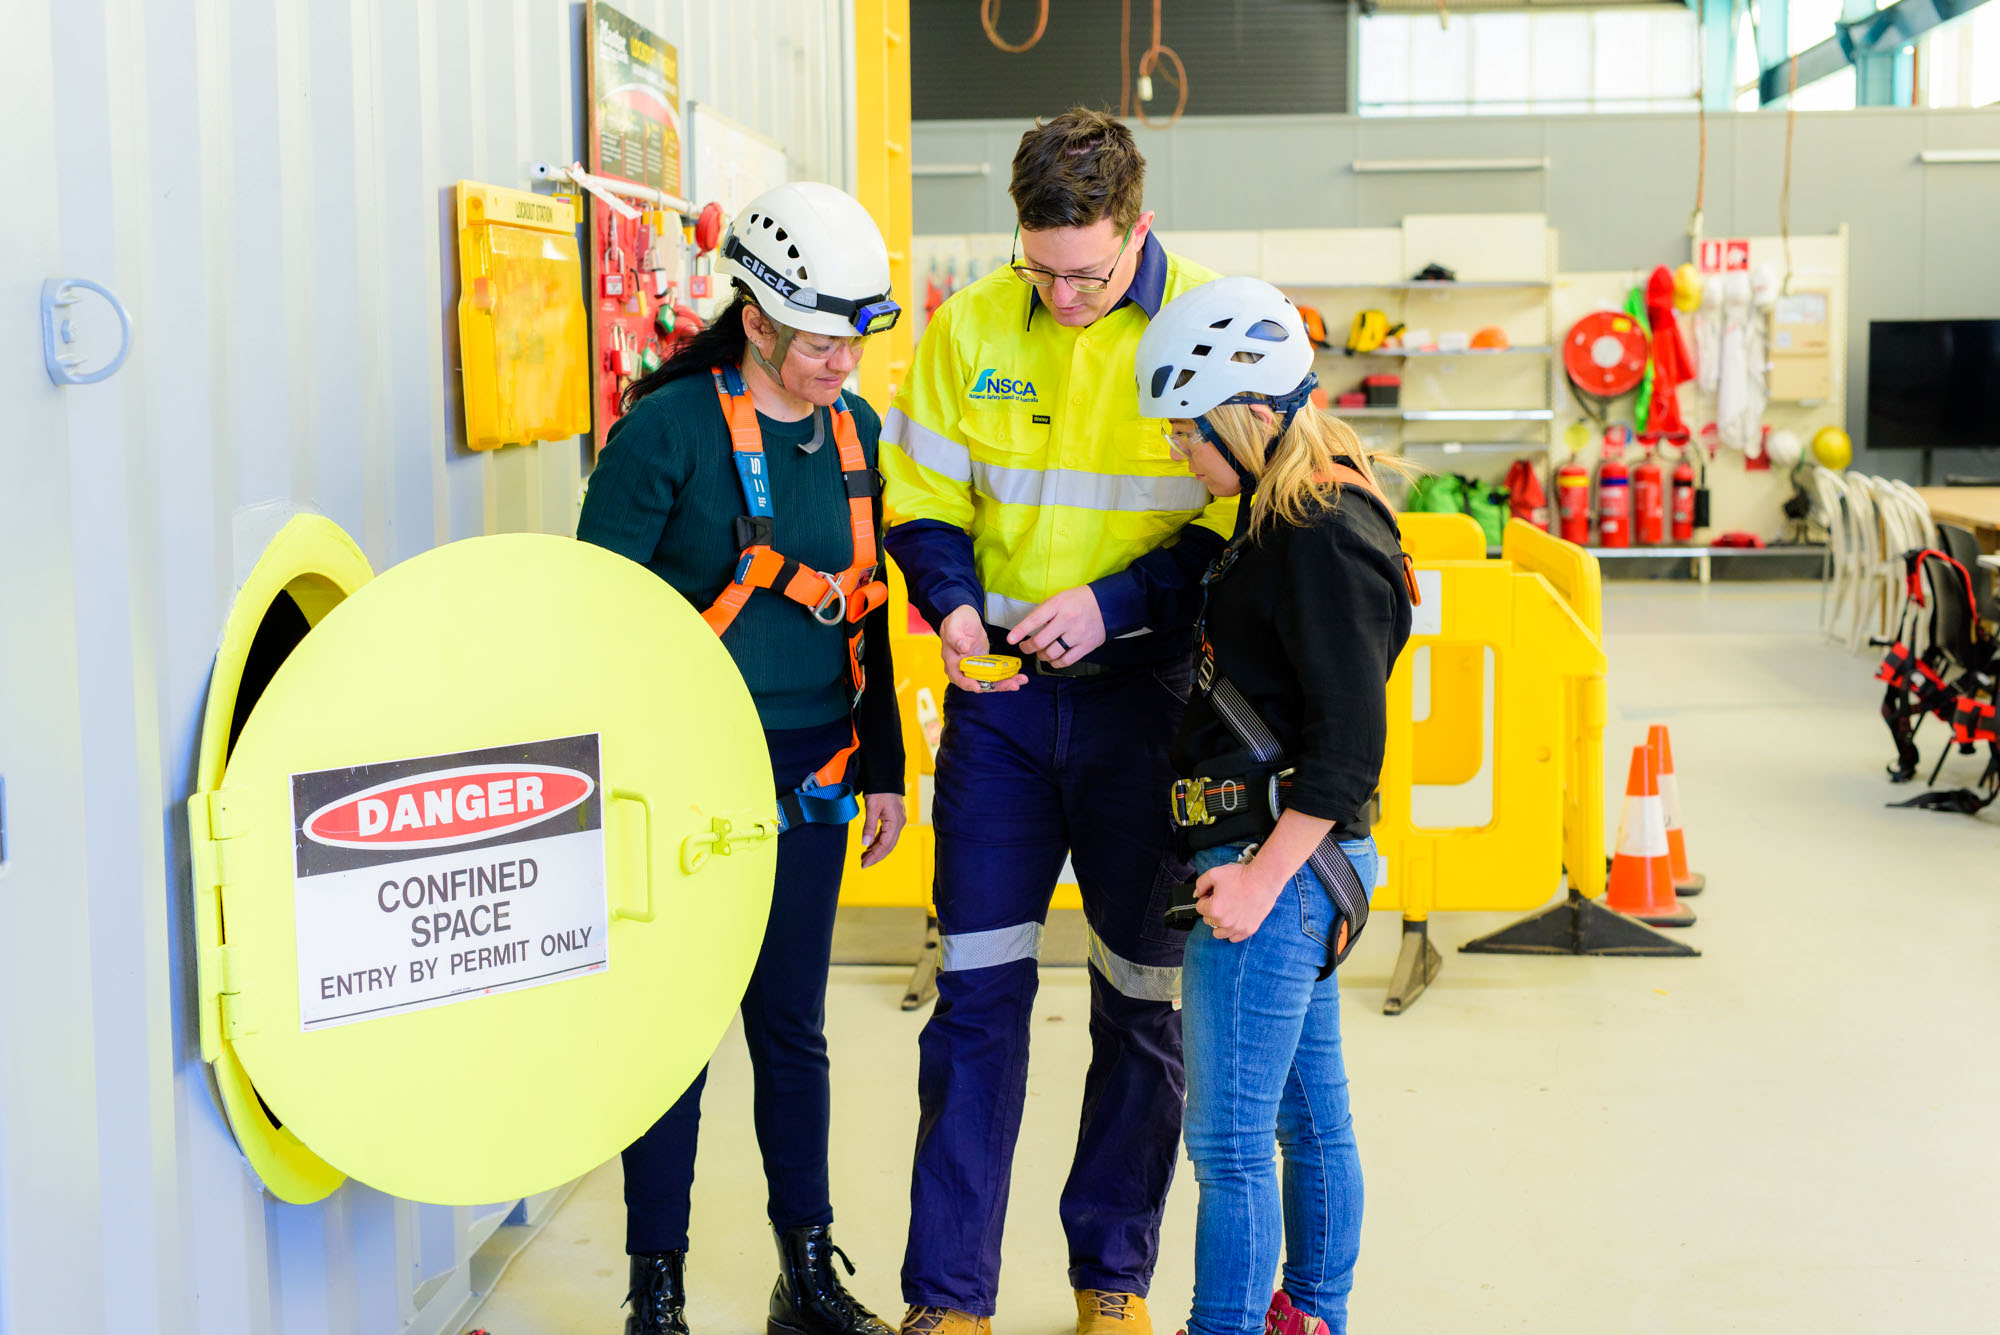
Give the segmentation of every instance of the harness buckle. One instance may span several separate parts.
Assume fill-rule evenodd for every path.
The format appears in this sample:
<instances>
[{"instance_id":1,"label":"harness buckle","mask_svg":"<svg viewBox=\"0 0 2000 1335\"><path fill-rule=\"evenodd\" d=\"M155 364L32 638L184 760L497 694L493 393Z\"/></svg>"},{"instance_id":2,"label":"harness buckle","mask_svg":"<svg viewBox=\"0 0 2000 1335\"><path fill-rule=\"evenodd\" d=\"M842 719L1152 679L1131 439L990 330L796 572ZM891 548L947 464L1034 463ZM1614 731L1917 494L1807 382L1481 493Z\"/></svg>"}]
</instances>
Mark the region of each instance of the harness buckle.
<instances>
[{"instance_id":1,"label":"harness buckle","mask_svg":"<svg viewBox=\"0 0 2000 1335\"><path fill-rule=\"evenodd\" d=\"M1176 779L1170 787L1170 818L1180 828L1212 824L1216 818L1208 812L1205 791L1206 780L1200 777Z\"/></svg>"},{"instance_id":2,"label":"harness buckle","mask_svg":"<svg viewBox=\"0 0 2000 1335\"><path fill-rule=\"evenodd\" d=\"M1204 640L1200 657L1195 670L1195 686L1205 694L1211 691L1216 672L1215 660Z\"/></svg>"},{"instance_id":3,"label":"harness buckle","mask_svg":"<svg viewBox=\"0 0 2000 1335\"><path fill-rule=\"evenodd\" d=\"M823 571L817 573L828 583L828 592L811 610L812 617L821 625L832 626L841 624L847 619L848 605L847 592L835 576ZM835 609L832 617L825 616L829 608Z\"/></svg>"},{"instance_id":4,"label":"harness buckle","mask_svg":"<svg viewBox=\"0 0 2000 1335\"><path fill-rule=\"evenodd\" d=\"M760 546L771 546L774 539L774 518L770 514L735 516L733 523L735 540L738 547L745 550Z\"/></svg>"}]
</instances>

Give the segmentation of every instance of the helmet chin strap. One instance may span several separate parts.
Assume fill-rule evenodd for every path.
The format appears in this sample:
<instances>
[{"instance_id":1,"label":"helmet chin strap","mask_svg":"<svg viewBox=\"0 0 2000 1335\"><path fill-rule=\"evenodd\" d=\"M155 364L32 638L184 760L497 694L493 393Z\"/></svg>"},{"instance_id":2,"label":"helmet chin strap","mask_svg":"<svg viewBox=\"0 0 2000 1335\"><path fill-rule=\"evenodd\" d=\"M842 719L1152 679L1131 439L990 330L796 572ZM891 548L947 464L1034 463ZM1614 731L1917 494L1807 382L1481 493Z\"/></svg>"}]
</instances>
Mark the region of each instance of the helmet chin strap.
<instances>
[{"instance_id":1,"label":"helmet chin strap","mask_svg":"<svg viewBox=\"0 0 2000 1335\"><path fill-rule=\"evenodd\" d=\"M754 340L746 339L748 353L757 365L782 388L783 382L781 369L796 331L792 327L774 320L770 321L776 332L772 357L767 358Z\"/></svg>"},{"instance_id":2,"label":"helmet chin strap","mask_svg":"<svg viewBox=\"0 0 2000 1335\"><path fill-rule=\"evenodd\" d=\"M1265 463L1289 430L1300 409L1308 402L1317 382L1316 374L1309 372L1302 382L1289 394L1273 398L1250 394L1234 396L1218 406L1265 404L1283 415L1265 447ZM1211 427L1205 414L1194 419L1197 431L1226 461L1241 481L1242 489L1238 510L1236 531L1239 537L1246 527L1258 480L1244 465Z\"/></svg>"}]
</instances>

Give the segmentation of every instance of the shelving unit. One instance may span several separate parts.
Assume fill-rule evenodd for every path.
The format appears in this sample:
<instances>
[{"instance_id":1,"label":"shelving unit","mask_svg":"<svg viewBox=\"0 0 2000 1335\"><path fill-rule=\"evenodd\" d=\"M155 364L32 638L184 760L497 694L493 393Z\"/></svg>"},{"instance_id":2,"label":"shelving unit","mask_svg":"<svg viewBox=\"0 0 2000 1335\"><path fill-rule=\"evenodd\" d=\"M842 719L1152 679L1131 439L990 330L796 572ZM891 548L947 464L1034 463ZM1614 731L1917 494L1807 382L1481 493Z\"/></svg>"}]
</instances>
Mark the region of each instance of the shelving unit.
<instances>
[{"instance_id":1,"label":"shelving unit","mask_svg":"<svg viewBox=\"0 0 2000 1335\"><path fill-rule=\"evenodd\" d=\"M1430 331L1424 347L1389 347L1350 356L1336 347L1323 353L1317 368L1331 401L1367 374L1401 371L1400 405L1330 409L1350 421L1378 448L1426 453L1546 455L1557 410L1553 375L1558 348L1553 321L1555 259L1553 238L1540 218L1487 219L1412 217L1400 228L1334 234L1302 234L1281 248L1262 247L1266 275L1300 304L1319 308L1329 331L1344 330L1355 312L1372 306L1413 331ZM1488 325L1499 327L1511 341L1506 348L1437 348L1437 333L1471 333ZM1400 278L1434 261L1453 267L1466 276L1450 282Z\"/></svg>"}]
</instances>

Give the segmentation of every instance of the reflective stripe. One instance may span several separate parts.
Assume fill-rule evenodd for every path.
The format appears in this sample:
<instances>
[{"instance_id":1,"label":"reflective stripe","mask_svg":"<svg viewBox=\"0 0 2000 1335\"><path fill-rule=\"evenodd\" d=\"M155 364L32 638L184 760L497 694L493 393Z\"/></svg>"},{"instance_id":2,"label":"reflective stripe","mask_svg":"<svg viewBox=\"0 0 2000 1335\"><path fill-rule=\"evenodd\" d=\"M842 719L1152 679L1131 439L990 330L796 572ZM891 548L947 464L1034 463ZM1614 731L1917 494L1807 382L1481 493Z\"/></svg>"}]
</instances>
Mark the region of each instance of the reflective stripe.
<instances>
[{"instance_id":1,"label":"reflective stripe","mask_svg":"<svg viewBox=\"0 0 2000 1335\"><path fill-rule=\"evenodd\" d=\"M1039 604L989 592L985 597L984 617L987 624L1005 629L1011 629ZM1122 640L1134 638L1152 633L1150 627L1143 626L1113 638Z\"/></svg>"},{"instance_id":2,"label":"reflective stripe","mask_svg":"<svg viewBox=\"0 0 2000 1335\"><path fill-rule=\"evenodd\" d=\"M881 439L899 446L910 459L922 466L962 484L971 480L972 468L968 447L909 418L901 409L891 408L882 420Z\"/></svg>"},{"instance_id":3,"label":"reflective stripe","mask_svg":"<svg viewBox=\"0 0 2000 1335\"><path fill-rule=\"evenodd\" d=\"M1181 969L1176 966L1157 966L1137 964L1112 951L1086 922L1088 956L1090 964L1123 995L1136 1000L1170 1003L1178 1003L1181 996Z\"/></svg>"},{"instance_id":4,"label":"reflective stripe","mask_svg":"<svg viewBox=\"0 0 2000 1335\"><path fill-rule=\"evenodd\" d=\"M1197 478L1098 473L1080 470L1011 468L976 460L971 465L970 478L976 489L1000 503L1033 506L1058 506L1104 511L1143 512L1200 511L1211 498L1206 486Z\"/></svg>"},{"instance_id":5,"label":"reflective stripe","mask_svg":"<svg viewBox=\"0 0 2000 1335\"><path fill-rule=\"evenodd\" d=\"M987 968L1023 959L1039 958L1044 926L1036 921L1020 925L977 932L943 935L940 939L940 970L948 972Z\"/></svg>"}]
</instances>

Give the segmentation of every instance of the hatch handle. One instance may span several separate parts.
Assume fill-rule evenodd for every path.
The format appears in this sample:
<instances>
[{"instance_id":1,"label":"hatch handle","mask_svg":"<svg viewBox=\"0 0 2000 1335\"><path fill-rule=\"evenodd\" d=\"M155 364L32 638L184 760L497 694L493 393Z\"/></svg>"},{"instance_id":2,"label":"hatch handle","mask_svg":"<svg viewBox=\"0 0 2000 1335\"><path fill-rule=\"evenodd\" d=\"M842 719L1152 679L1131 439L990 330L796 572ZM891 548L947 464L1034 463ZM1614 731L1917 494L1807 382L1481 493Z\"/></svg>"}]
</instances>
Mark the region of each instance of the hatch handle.
<instances>
[{"instance_id":1,"label":"hatch handle","mask_svg":"<svg viewBox=\"0 0 2000 1335\"><path fill-rule=\"evenodd\" d=\"M729 856L737 845L775 838L780 831L778 817L774 814L759 817L748 812L733 812L711 817L709 829L687 836L681 844L681 866L684 873L693 875L706 865L712 855Z\"/></svg>"},{"instance_id":2,"label":"hatch handle","mask_svg":"<svg viewBox=\"0 0 2000 1335\"><path fill-rule=\"evenodd\" d=\"M625 801L638 805L644 814L645 880L646 891L643 912L622 906L614 908L613 917L644 923L654 922L656 914L654 894L652 843L652 814L649 802L643 794L633 790L613 788L608 793L613 802Z\"/></svg>"}]
</instances>

